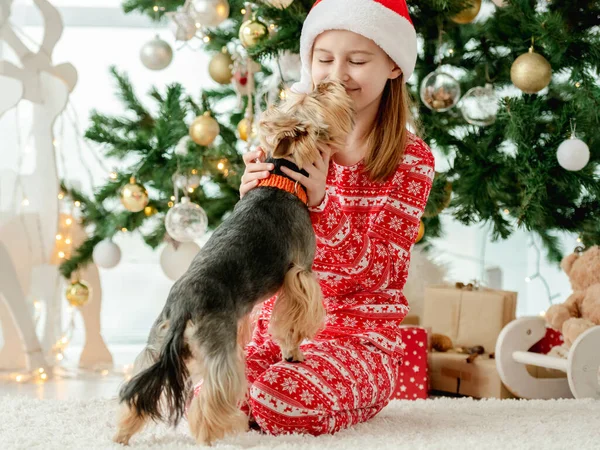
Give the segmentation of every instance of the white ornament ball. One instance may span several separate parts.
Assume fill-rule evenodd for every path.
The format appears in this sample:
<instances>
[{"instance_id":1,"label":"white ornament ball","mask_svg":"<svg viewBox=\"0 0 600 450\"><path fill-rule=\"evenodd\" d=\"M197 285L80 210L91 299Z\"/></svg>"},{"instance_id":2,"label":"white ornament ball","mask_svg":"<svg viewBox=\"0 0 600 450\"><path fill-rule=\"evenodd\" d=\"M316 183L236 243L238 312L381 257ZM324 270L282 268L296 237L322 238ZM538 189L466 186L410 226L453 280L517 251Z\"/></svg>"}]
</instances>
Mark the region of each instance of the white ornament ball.
<instances>
[{"instance_id":1,"label":"white ornament ball","mask_svg":"<svg viewBox=\"0 0 600 450\"><path fill-rule=\"evenodd\" d=\"M492 0L495 5L499 7L503 7L508 6L508 2L505 0Z\"/></svg>"},{"instance_id":2,"label":"white ornament ball","mask_svg":"<svg viewBox=\"0 0 600 450\"><path fill-rule=\"evenodd\" d=\"M167 67L171 62L173 58L173 51L169 44L165 41L156 36L153 40L145 44L140 51L140 59L145 67L151 70L161 70Z\"/></svg>"},{"instance_id":3,"label":"white ornament ball","mask_svg":"<svg viewBox=\"0 0 600 450\"><path fill-rule=\"evenodd\" d=\"M182 156L186 156L188 153L188 144L191 140L191 138L188 134L181 138L178 142L175 148L175 154Z\"/></svg>"},{"instance_id":4,"label":"white ornament ball","mask_svg":"<svg viewBox=\"0 0 600 450\"><path fill-rule=\"evenodd\" d=\"M578 171L584 168L587 164L590 158L590 153L588 145L579 139L575 138L571 138L561 143L557 151L557 158L560 165L565 169L571 171Z\"/></svg>"},{"instance_id":5,"label":"white ornament ball","mask_svg":"<svg viewBox=\"0 0 600 450\"><path fill-rule=\"evenodd\" d=\"M230 7L227 0L192 0L192 5L195 12L195 18L196 22L205 27L216 27L229 17Z\"/></svg>"},{"instance_id":6,"label":"white ornament ball","mask_svg":"<svg viewBox=\"0 0 600 450\"><path fill-rule=\"evenodd\" d=\"M94 247L93 254L93 260L96 265L102 268L109 269L115 267L120 262L121 256L121 251L118 245L109 239L105 239L99 243Z\"/></svg>"},{"instance_id":7,"label":"white ornament ball","mask_svg":"<svg viewBox=\"0 0 600 450\"><path fill-rule=\"evenodd\" d=\"M168 278L174 281L178 280L187 270L194 258L200 250L200 247L194 242L180 243L176 249L170 242L162 251L160 258L160 264L163 271Z\"/></svg>"},{"instance_id":8,"label":"white ornament ball","mask_svg":"<svg viewBox=\"0 0 600 450\"><path fill-rule=\"evenodd\" d=\"M190 201L189 197L183 197L180 203L171 208L168 212L165 218L165 222L166 230L171 237L179 242L190 242L200 238L206 233L208 223L208 219L204 210L198 205Z\"/></svg>"}]
</instances>

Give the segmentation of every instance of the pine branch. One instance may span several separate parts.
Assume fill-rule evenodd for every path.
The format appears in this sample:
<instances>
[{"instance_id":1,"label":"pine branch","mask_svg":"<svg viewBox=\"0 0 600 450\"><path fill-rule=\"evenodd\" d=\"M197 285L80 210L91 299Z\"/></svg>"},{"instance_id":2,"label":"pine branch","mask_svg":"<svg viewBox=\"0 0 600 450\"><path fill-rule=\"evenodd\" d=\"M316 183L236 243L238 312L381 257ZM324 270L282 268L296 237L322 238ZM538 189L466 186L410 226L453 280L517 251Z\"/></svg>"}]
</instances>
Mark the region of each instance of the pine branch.
<instances>
[{"instance_id":1,"label":"pine branch","mask_svg":"<svg viewBox=\"0 0 600 450\"><path fill-rule=\"evenodd\" d=\"M145 108L144 108L135 94L130 79L124 74L120 74L114 66L111 66L110 71L115 78L119 89L118 96L123 103L125 104L126 108L136 113L139 119L142 120L150 115Z\"/></svg>"}]
</instances>

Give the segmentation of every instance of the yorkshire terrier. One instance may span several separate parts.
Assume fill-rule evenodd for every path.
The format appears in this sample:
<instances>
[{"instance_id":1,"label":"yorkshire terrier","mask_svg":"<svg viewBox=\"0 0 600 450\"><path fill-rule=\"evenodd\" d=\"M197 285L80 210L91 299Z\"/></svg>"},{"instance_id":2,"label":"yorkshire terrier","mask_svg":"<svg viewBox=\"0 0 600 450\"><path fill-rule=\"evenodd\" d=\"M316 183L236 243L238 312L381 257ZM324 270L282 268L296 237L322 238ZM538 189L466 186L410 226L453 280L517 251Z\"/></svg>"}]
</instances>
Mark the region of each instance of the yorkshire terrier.
<instances>
[{"instance_id":1,"label":"yorkshire terrier","mask_svg":"<svg viewBox=\"0 0 600 450\"><path fill-rule=\"evenodd\" d=\"M163 420L175 426L186 412L186 402L190 401L187 416L192 434L198 443L209 444L231 432L247 429L248 420L239 409L247 391L243 353L243 329L249 329L249 316L254 306L279 293L270 322L269 332L280 347L283 359L289 362L304 361L300 345L306 339L312 339L323 325L325 314L320 286L312 270L316 242L307 206L307 195L305 189L280 171L278 166L283 165L299 170L318 159L322 145L343 146L353 126L353 104L342 83L330 80L322 82L309 94L290 93L283 103L266 111L259 122L259 136L264 150L276 167L268 179L246 194L229 217L218 227L182 277L173 285L163 309L150 331L147 346L137 358L134 367L135 375L119 392L122 408L114 441L124 444L150 420ZM199 395L192 398L191 386L201 379L203 384Z\"/></svg>"}]
</instances>

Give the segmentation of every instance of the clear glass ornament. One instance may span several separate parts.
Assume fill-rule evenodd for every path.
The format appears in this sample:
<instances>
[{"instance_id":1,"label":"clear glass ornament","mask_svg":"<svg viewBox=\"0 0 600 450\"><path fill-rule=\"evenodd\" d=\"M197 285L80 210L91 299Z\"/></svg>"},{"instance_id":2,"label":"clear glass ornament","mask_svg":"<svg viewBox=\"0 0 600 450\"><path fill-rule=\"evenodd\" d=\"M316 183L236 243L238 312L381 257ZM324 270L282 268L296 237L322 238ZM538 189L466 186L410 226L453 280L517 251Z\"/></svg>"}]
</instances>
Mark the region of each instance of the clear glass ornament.
<instances>
[{"instance_id":1,"label":"clear glass ornament","mask_svg":"<svg viewBox=\"0 0 600 450\"><path fill-rule=\"evenodd\" d=\"M208 219L204 210L198 205L190 201L188 196L182 198L181 202L170 209L167 214L165 220L166 229L169 235L178 242L190 242L200 238L206 233L208 224Z\"/></svg>"},{"instance_id":2,"label":"clear glass ornament","mask_svg":"<svg viewBox=\"0 0 600 450\"><path fill-rule=\"evenodd\" d=\"M425 77L421 85L420 92L420 96L422 101L429 109L440 112L446 111L455 106L460 98L461 92L460 86L457 80L450 75L440 70L436 70Z\"/></svg>"},{"instance_id":3,"label":"clear glass ornament","mask_svg":"<svg viewBox=\"0 0 600 450\"><path fill-rule=\"evenodd\" d=\"M493 88L493 84L487 83L485 87L479 86L471 89L461 98L459 107L464 118L467 122L473 125L484 126L489 126L495 122L499 109L498 99Z\"/></svg>"}]
</instances>

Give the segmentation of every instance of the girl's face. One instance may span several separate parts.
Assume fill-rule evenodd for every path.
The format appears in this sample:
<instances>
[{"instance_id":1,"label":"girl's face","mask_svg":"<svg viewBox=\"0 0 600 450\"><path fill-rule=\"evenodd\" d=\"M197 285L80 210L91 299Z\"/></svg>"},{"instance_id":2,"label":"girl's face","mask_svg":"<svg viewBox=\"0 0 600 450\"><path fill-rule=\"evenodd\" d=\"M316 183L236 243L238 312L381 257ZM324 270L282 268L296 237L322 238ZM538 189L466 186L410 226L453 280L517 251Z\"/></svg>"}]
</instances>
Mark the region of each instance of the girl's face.
<instances>
[{"instance_id":1,"label":"girl's face","mask_svg":"<svg viewBox=\"0 0 600 450\"><path fill-rule=\"evenodd\" d=\"M312 59L312 81L316 84L328 77L335 77L343 82L348 93L354 101L357 114L371 106L378 107L384 89L388 79L395 79L401 75L401 71L386 53L376 44L371 40L361 35L346 30L330 30L319 35L315 40Z\"/></svg>"}]
</instances>

